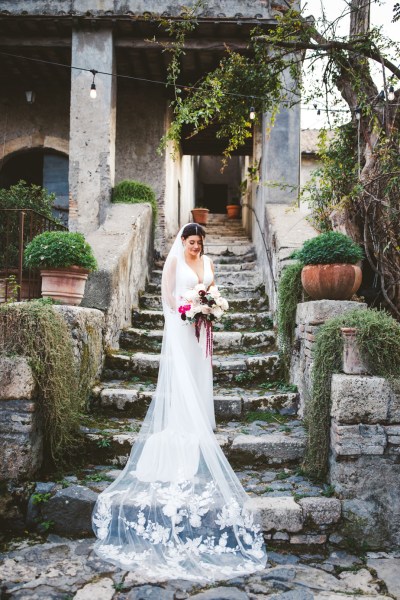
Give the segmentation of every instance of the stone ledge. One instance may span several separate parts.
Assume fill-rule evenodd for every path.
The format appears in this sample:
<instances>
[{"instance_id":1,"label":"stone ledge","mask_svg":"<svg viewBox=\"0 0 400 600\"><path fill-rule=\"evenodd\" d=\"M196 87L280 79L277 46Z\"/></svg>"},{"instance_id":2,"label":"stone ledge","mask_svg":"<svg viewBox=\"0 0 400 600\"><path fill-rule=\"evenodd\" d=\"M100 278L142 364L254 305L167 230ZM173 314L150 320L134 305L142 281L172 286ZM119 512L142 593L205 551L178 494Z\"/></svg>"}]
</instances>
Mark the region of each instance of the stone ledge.
<instances>
[{"instance_id":1,"label":"stone ledge","mask_svg":"<svg viewBox=\"0 0 400 600\"><path fill-rule=\"evenodd\" d=\"M311 301L297 304L296 320L296 324L305 324L318 325L322 324L329 319L339 316L348 311L355 309L365 310L368 304L351 301L323 300L316 301Z\"/></svg>"},{"instance_id":2,"label":"stone ledge","mask_svg":"<svg viewBox=\"0 0 400 600\"><path fill-rule=\"evenodd\" d=\"M389 412L389 406L392 395L392 392L388 382L384 378L356 375L334 374L332 378L331 396L332 400L331 416L335 418L338 423L345 424L362 423L375 424L387 420Z\"/></svg>"}]
</instances>

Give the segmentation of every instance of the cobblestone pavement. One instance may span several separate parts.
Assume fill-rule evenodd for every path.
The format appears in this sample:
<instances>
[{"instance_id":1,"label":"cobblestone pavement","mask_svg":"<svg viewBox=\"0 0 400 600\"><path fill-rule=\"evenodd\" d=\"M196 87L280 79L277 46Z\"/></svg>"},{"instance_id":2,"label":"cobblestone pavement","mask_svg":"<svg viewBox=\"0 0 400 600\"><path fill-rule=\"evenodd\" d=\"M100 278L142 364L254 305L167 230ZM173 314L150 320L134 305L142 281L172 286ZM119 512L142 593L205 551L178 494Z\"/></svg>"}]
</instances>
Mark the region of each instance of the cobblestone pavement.
<instances>
[{"instance_id":1,"label":"cobblestone pavement","mask_svg":"<svg viewBox=\"0 0 400 600\"><path fill-rule=\"evenodd\" d=\"M10 542L0 556L1 600L184 600L189 597L198 600L261 600L265 598L287 600L338 599L376 599L393 598L400 599L400 552L372 552L360 557L341 550L296 555L270 549L268 563L264 571L250 576L217 583L207 587L178 580L166 582L150 582L141 580L140 573L126 572L99 559L93 552L93 539L71 540L51 534L46 539L34 538Z\"/></svg>"}]
</instances>

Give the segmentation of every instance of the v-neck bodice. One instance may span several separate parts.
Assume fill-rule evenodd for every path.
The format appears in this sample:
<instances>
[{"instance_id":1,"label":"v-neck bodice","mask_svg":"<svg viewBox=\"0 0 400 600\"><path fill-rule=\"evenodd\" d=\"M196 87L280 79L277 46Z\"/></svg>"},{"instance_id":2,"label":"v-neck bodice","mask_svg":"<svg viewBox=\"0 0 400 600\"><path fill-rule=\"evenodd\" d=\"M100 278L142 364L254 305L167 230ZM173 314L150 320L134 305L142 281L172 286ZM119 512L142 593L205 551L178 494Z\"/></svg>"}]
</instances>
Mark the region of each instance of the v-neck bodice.
<instances>
[{"instance_id":1,"label":"v-neck bodice","mask_svg":"<svg viewBox=\"0 0 400 600\"><path fill-rule=\"evenodd\" d=\"M183 296L188 289L193 289L197 284L202 283L207 287L213 282L213 276L210 259L204 255L203 260L204 271L203 272L203 281L199 281L199 278L197 274L185 260L181 261L177 269L177 290L179 295Z\"/></svg>"}]
</instances>

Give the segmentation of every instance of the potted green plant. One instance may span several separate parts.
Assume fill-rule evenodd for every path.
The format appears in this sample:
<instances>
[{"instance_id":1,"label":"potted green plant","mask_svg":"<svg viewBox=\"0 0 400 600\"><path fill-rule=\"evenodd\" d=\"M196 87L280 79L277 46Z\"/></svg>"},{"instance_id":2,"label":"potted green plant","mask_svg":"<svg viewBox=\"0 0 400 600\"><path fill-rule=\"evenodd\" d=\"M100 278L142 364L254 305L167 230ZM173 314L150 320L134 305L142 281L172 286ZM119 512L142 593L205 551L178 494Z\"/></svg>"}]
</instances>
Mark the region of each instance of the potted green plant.
<instances>
[{"instance_id":1,"label":"potted green plant","mask_svg":"<svg viewBox=\"0 0 400 600\"><path fill-rule=\"evenodd\" d=\"M202 225L206 225L208 221L208 217L209 209L204 207L196 207L192 209L192 217L194 222L199 224Z\"/></svg>"},{"instance_id":2,"label":"potted green plant","mask_svg":"<svg viewBox=\"0 0 400 600\"><path fill-rule=\"evenodd\" d=\"M293 257L298 259L303 265L301 276L302 285L307 294L314 300L326 299L339 300L348 300L361 286L362 274L361 268L357 264L363 257L362 248L349 237L339 232L330 231L319 235L305 242L302 248L294 253Z\"/></svg>"},{"instance_id":3,"label":"potted green plant","mask_svg":"<svg viewBox=\"0 0 400 600\"><path fill-rule=\"evenodd\" d=\"M65 231L53 231L42 233L34 238L27 246L24 256L25 266L39 268L42 279L42 296L52 298L63 304L79 305L83 299L85 285L89 272L97 269L97 264L91 248L82 234Z\"/></svg>"},{"instance_id":4,"label":"potted green plant","mask_svg":"<svg viewBox=\"0 0 400 600\"><path fill-rule=\"evenodd\" d=\"M238 219L240 215L240 210L241 208L240 203L240 199L236 197L234 197L230 202L230 204L227 204L226 208L228 219Z\"/></svg>"}]
</instances>

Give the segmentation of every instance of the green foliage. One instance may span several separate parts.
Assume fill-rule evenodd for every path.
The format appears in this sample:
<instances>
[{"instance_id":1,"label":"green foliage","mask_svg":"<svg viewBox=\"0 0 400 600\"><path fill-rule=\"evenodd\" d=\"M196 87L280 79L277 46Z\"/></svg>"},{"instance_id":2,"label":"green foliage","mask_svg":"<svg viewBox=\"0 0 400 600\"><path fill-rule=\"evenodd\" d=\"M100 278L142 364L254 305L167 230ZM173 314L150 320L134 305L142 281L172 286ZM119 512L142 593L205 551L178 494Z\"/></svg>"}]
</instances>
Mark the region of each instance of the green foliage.
<instances>
[{"instance_id":1,"label":"green foliage","mask_svg":"<svg viewBox=\"0 0 400 600\"><path fill-rule=\"evenodd\" d=\"M300 261L304 265L326 264L337 263L347 263L354 264L363 259L363 254L359 245L354 242L351 238L339 232L333 231L328 231L304 242L303 247L294 253L293 257Z\"/></svg>"},{"instance_id":2,"label":"green foliage","mask_svg":"<svg viewBox=\"0 0 400 600\"><path fill-rule=\"evenodd\" d=\"M400 324L385 312L374 309L361 310L357 309L329 320L320 328L317 334L313 354L314 362L312 374L312 393L306 404L305 414L308 433L308 440L304 465L307 473L314 478L321 479L326 475L329 447L331 380L332 374L340 372L342 363L343 342L340 327L355 327L357 331L357 344L370 373L388 379L396 389L400 387Z\"/></svg>"},{"instance_id":3,"label":"green foliage","mask_svg":"<svg viewBox=\"0 0 400 600\"><path fill-rule=\"evenodd\" d=\"M31 499L33 504L39 504L43 503L48 502L51 497L51 493L36 493L32 494Z\"/></svg>"},{"instance_id":4,"label":"green foliage","mask_svg":"<svg viewBox=\"0 0 400 600\"><path fill-rule=\"evenodd\" d=\"M348 123L336 129L333 139L328 140L328 132L324 129L320 130L318 142L318 156L322 163L320 167L313 172L311 179L307 182L302 191L302 198L308 202L312 212L310 220L313 226L319 231L325 232L332 230L330 215L335 208L341 210L350 205L357 197L360 191L358 179L357 146L357 135L354 123Z\"/></svg>"},{"instance_id":5,"label":"green foliage","mask_svg":"<svg viewBox=\"0 0 400 600\"><path fill-rule=\"evenodd\" d=\"M152 188L144 183L132 180L123 180L115 186L113 190L112 201L115 203L125 203L129 204L142 203L148 203L151 205L153 216L153 223L157 222L156 221L158 208L156 196Z\"/></svg>"},{"instance_id":6,"label":"green foliage","mask_svg":"<svg viewBox=\"0 0 400 600\"><path fill-rule=\"evenodd\" d=\"M290 418L286 415L282 415L271 411L251 411L246 414L246 422L263 421L269 423L284 423Z\"/></svg>"},{"instance_id":7,"label":"green foliage","mask_svg":"<svg viewBox=\"0 0 400 600\"><path fill-rule=\"evenodd\" d=\"M77 266L93 271L98 267L90 245L85 240L83 234L64 231L50 231L37 235L27 246L24 255L24 262L27 267L50 268Z\"/></svg>"},{"instance_id":8,"label":"green foliage","mask_svg":"<svg viewBox=\"0 0 400 600\"><path fill-rule=\"evenodd\" d=\"M269 382L261 383L259 387L264 390L271 391L275 391L283 393L296 393L298 390L296 384L288 384L282 381L278 381L276 382Z\"/></svg>"},{"instance_id":9,"label":"green foliage","mask_svg":"<svg viewBox=\"0 0 400 600\"><path fill-rule=\"evenodd\" d=\"M72 342L66 323L54 310L51 303L41 300L0 306L0 355L15 355L27 357L38 386L38 401L44 424L45 446L47 456L51 456L56 464L61 465L77 450L79 443L79 413L85 404L87 391L80 390L78 370L74 358Z\"/></svg>"},{"instance_id":10,"label":"green foliage","mask_svg":"<svg viewBox=\"0 0 400 600\"><path fill-rule=\"evenodd\" d=\"M234 380L238 383L242 383L251 382L255 377L254 373L250 371L245 371L243 372L238 374L234 376Z\"/></svg>"},{"instance_id":11,"label":"green foliage","mask_svg":"<svg viewBox=\"0 0 400 600\"><path fill-rule=\"evenodd\" d=\"M298 262L294 262L286 267L283 271L278 284L278 306L277 313L278 339L279 349L282 357L285 374L289 373L290 359L294 339L295 323L297 304L301 301L303 292L301 280L301 271L303 267L302 263Z\"/></svg>"},{"instance_id":12,"label":"green foliage","mask_svg":"<svg viewBox=\"0 0 400 600\"><path fill-rule=\"evenodd\" d=\"M7 209L32 209L49 218L53 219L52 209L55 199L55 194L46 192L48 191L40 186L32 184L28 184L21 179L18 183L7 189L0 188L0 207Z\"/></svg>"}]
</instances>

